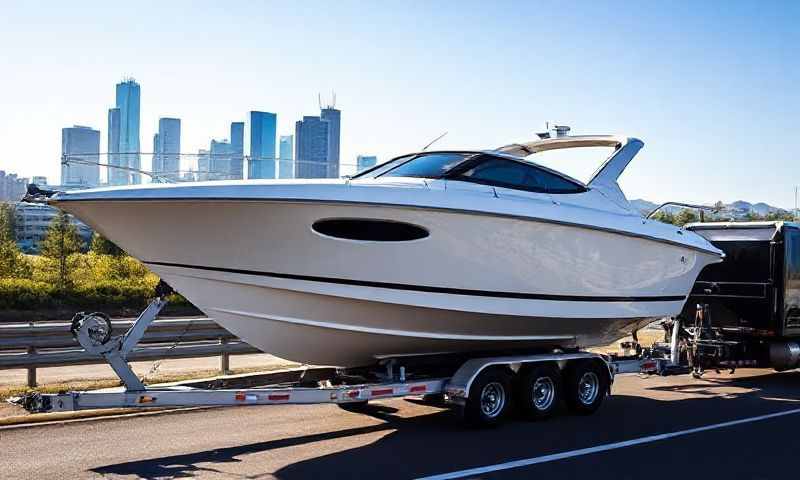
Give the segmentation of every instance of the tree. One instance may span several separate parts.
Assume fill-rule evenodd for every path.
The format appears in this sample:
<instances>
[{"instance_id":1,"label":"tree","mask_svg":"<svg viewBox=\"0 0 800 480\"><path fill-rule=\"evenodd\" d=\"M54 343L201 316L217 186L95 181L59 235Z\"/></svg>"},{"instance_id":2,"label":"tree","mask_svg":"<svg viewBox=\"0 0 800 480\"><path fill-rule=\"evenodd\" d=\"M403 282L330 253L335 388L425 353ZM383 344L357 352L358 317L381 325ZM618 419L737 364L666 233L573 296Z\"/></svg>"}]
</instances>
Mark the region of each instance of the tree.
<instances>
[{"instance_id":1,"label":"tree","mask_svg":"<svg viewBox=\"0 0 800 480\"><path fill-rule=\"evenodd\" d=\"M98 233L94 233L91 243L91 251L98 254L114 256L116 257L125 255L124 251L114 243L109 240Z\"/></svg>"},{"instance_id":2,"label":"tree","mask_svg":"<svg viewBox=\"0 0 800 480\"><path fill-rule=\"evenodd\" d=\"M678 226L683 226L689 223L696 222L699 220L698 215L693 211L689 209L683 209L674 217L674 224Z\"/></svg>"},{"instance_id":3,"label":"tree","mask_svg":"<svg viewBox=\"0 0 800 480\"><path fill-rule=\"evenodd\" d=\"M651 218L658 221L669 224L675 224L675 216L668 212L664 210L660 210L655 214Z\"/></svg>"},{"instance_id":4,"label":"tree","mask_svg":"<svg viewBox=\"0 0 800 480\"><path fill-rule=\"evenodd\" d=\"M71 223L68 215L64 211L59 211L59 214L51 224L45 239L40 246L42 255L57 262L58 272L57 280L59 289L67 289L69 286L68 263L70 255L80 252L82 243L75 226Z\"/></svg>"},{"instance_id":5,"label":"tree","mask_svg":"<svg viewBox=\"0 0 800 480\"><path fill-rule=\"evenodd\" d=\"M15 233L16 224L15 209L13 204L2 202L0 202L0 241L15 241L16 231Z\"/></svg>"},{"instance_id":6,"label":"tree","mask_svg":"<svg viewBox=\"0 0 800 480\"><path fill-rule=\"evenodd\" d=\"M771 212L766 215L765 219L769 221L794 221L794 216L791 212L785 211L780 211L778 212Z\"/></svg>"},{"instance_id":7,"label":"tree","mask_svg":"<svg viewBox=\"0 0 800 480\"><path fill-rule=\"evenodd\" d=\"M0 278L30 278L32 271L31 266L25 255L20 252L15 242L7 240L0 240Z\"/></svg>"},{"instance_id":8,"label":"tree","mask_svg":"<svg viewBox=\"0 0 800 480\"><path fill-rule=\"evenodd\" d=\"M31 271L31 267L25 256L20 252L16 244L15 229L16 221L14 204L0 202L0 278L25 278L30 277Z\"/></svg>"}]
</instances>

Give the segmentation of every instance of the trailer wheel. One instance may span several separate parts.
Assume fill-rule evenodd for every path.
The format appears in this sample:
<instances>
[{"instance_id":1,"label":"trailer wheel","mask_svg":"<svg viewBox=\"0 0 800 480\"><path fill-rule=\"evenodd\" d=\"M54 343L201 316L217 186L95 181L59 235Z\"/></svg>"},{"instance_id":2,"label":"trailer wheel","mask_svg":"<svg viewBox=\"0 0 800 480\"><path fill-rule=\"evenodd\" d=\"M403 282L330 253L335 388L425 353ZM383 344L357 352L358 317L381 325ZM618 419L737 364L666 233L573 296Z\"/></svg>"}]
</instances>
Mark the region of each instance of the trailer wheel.
<instances>
[{"instance_id":1,"label":"trailer wheel","mask_svg":"<svg viewBox=\"0 0 800 480\"><path fill-rule=\"evenodd\" d=\"M343 403L337 403L338 407L346 411L356 413L362 413L368 409L368 401L364 399L363 401L359 401Z\"/></svg>"},{"instance_id":2,"label":"trailer wheel","mask_svg":"<svg viewBox=\"0 0 800 480\"><path fill-rule=\"evenodd\" d=\"M562 395L561 380L561 373L556 365L548 364L534 364L520 375L517 388L519 403L522 413L527 419L536 420L547 418L553 415L560 404Z\"/></svg>"},{"instance_id":3,"label":"trailer wheel","mask_svg":"<svg viewBox=\"0 0 800 480\"><path fill-rule=\"evenodd\" d=\"M565 373L564 384L566 393L565 398L567 405L571 411L584 415L592 414L600 407L609 388L609 374L605 366L596 361L580 361L568 366Z\"/></svg>"},{"instance_id":4,"label":"trailer wheel","mask_svg":"<svg viewBox=\"0 0 800 480\"><path fill-rule=\"evenodd\" d=\"M472 426L484 427L496 425L500 423L508 411L511 398L511 377L505 370L496 368L489 368L480 373L475 379L472 384L462 412L464 421Z\"/></svg>"}]
</instances>

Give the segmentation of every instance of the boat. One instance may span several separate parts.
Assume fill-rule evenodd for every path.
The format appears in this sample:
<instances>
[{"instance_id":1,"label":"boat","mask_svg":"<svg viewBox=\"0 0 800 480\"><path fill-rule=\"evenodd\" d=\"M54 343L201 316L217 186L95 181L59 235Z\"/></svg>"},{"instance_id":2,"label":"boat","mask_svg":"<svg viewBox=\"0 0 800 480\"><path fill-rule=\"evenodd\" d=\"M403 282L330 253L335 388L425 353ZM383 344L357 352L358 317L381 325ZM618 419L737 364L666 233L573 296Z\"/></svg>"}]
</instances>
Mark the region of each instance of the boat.
<instances>
[{"instance_id":1,"label":"boat","mask_svg":"<svg viewBox=\"0 0 800 480\"><path fill-rule=\"evenodd\" d=\"M251 345L282 358L308 364L354 367L369 365L386 358L426 354L580 348L609 344L655 319L679 314L701 269L722 259L722 252L694 232L641 217L628 201L616 181L643 145L639 139L617 136L570 136L531 141L483 151L423 151L398 157L347 179L259 180L140 185L59 192L49 202L74 215L138 259L211 318ZM535 163L536 154L545 150L607 146L612 152L587 184Z\"/></svg>"}]
</instances>

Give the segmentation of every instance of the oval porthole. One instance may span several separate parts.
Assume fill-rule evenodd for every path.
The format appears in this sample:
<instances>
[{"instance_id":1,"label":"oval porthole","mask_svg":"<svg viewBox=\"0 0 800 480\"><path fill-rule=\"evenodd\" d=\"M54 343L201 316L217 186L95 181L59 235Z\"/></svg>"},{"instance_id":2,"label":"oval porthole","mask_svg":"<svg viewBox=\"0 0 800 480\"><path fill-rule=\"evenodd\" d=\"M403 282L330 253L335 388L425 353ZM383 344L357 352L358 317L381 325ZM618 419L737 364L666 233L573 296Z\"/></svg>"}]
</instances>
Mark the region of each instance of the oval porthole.
<instances>
[{"instance_id":1,"label":"oval porthole","mask_svg":"<svg viewBox=\"0 0 800 480\"><path fill-rule=\"evenodd\" d=\"M384 220L368 219L323 219L315 222L311 227L315 232L330 237L349 240L366 241L393 242L411 241L421 239L429 236L429 232L424 228L408 223Z\"/></svg>"}]
</instances>

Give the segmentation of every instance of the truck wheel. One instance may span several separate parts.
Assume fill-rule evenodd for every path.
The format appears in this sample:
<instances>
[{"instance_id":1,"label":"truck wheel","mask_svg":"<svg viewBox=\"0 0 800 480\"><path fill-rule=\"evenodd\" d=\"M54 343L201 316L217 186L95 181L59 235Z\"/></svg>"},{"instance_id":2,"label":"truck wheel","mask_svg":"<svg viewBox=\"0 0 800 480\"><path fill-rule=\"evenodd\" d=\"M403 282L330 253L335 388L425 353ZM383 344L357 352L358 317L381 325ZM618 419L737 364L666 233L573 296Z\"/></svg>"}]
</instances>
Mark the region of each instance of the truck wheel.
<instances>
[{"instance_id":1,"label":"truck wheel","mask_svg":"<svg viewBox=\"0 0 800 480\"><path fill-rule=\"evenodd\" d=\"M609 384L609 374L605 366L596 361L581 361L567 367L564 380L566 403L570 410L579 414L586 415L594 413L601 405L608 390Z\"/></svg>"},{"instance_id":2,"label":"truck wheel","mask_svg":"<svg viewBox=\"0 0 800 480\"><path fill-rule=\"evenodd\" d=\"M468 396L462 410L464 421L473 426L483 427L497 425L502 421L509 408L511 397L511 384L510 375L502 369L490 368L480 373L471 385Z\"/></svg>"},{"instance_id":3,"label":"truck wheel","mask_svg":"<svg viewBox=\"0 0 800 480\"><path fill-rule=\"evenodd\" d=\"M543 419L552 416L557 409L561 401L562 392L561 385L561 373L557 366L550 364L541 364L532 366L520 376L518 385L519 403L522 414L527 418L533 420Z\"/></svg>"}]
</instances>

